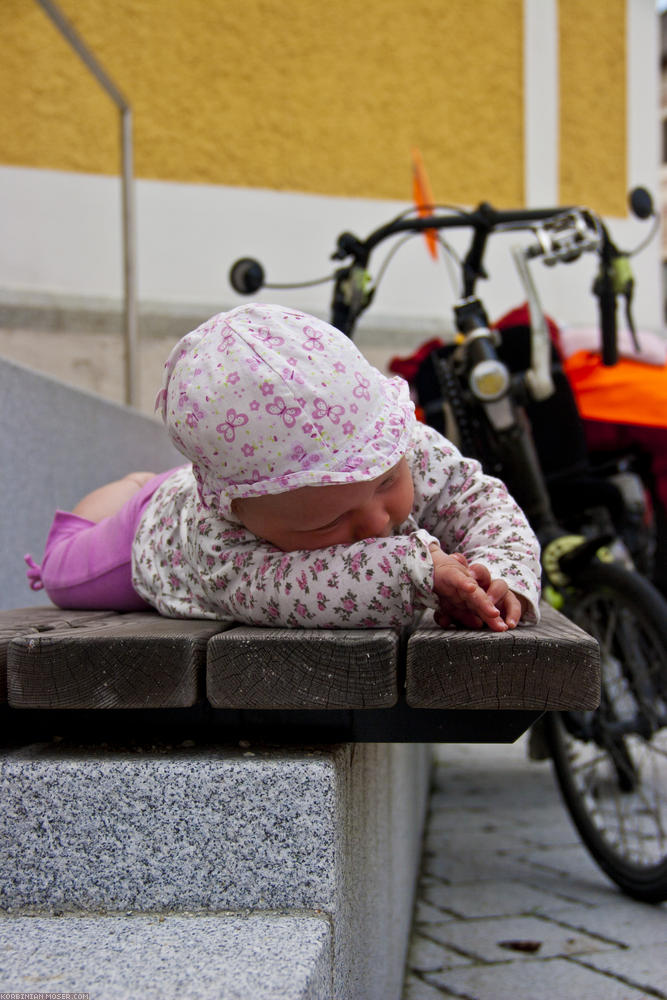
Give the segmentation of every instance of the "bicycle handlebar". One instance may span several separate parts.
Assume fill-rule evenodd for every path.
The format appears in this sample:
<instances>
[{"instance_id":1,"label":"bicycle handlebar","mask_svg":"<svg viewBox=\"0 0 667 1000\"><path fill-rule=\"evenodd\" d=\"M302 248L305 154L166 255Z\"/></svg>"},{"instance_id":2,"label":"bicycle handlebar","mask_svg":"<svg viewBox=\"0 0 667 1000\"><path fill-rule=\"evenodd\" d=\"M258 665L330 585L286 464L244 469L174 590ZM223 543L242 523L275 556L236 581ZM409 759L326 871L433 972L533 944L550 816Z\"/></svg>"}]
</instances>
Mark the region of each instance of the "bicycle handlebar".
<instances>
[{"instance_id":1,"label":"bicycle handlebar","mask_svg":"<svg viewBox=\"0 0 667 1000\"><path fill-rule=\"evenodd\" d=\"M362 240L350 232L343 232L338 238L333 259L340 260L351 258L351 262L337 271L332 311L334 324L350 335L358 317L371 302L372 291L352 296L349 289L359 284L352 280L356 272L365 271L373 250L387 239L402 233L418 233L430 230L472 229L473 233L466 255L462 263L462 299L473 297L477 279L486 276L482 265L488 237L496 232L529 229L564 216L576 216L584 220L583 227L591 232L602 233L608 238L601 222L587 210L563 206L530 209L498 210L485 201L470 211L456 210L444 215L415 216L404 214L379 227ZM575 249L572 259L581 251ZM580 250L592 248L582 245Z\"/></svg>"},{"instance_id":2,"label":"bicycle handlebar","mask_svg":"<svg viewBox=\"0 0 667 1000\"><path fill-rule=\"evenodd\" d=\"M531 229L542 223L570 215L578 217L589 230L600 238L595 245L600 259L600 269L593 287L594 294L598 297L604 361L606 365L616 363L616 295L623 292L630 299L627 285L619 287L616 265L624 256L613 243L601 219L588 209L570 206L559 206L548 208L498 210L487 202L482 202L473 210L452 209L446 214L415 216L405 213L379 227L362 240L350 232L344 232L338 237L332 259L342 261L352 258L350 262L334 273L335 287L332 308L332 323L350 335L358 317L371 302L373 293L364 276L372 252L381 243L394 235L448 229L472 229L473 233L462 267L462 298L472 297L477 279L486 276L482 264L488 236L496 232ZM262 287L291 287L287 285L273 286L265 282L262 265L250 258L242 258L233 265L230 274L231 285L241 294L250 294ZM637 188L631 193L630 202L633 213L643 220L654 214L651 196L645 189ZM570 255L556 255L553 260L575 260L583 251L594 249L583 237L581 246L574 245ZM544 255L539 248L533 256Z\"/></svg>"},{"instance_id":3,"label":"bicycle handlebar","mask_svg":"<svg viewBox=\"0 0 667 1000\"><path fill-rule=\"evenodd\" d=\"M489 235L496 230L513 226L525 229L529 224L552 218L565 212L572 211L572 207L508 210L496 210L488 202L483 202L471 211L457 210L455 214L422 216L416 217L402 215L372 232L363 242L350 232L344 232L339 237L333 259L342 260L349 256L354 257L356 263L366 267L371 252L384 240L394 235L405 232L417 233L434 229L471 228L477 233Z\"/></svg>"}]
</instances>

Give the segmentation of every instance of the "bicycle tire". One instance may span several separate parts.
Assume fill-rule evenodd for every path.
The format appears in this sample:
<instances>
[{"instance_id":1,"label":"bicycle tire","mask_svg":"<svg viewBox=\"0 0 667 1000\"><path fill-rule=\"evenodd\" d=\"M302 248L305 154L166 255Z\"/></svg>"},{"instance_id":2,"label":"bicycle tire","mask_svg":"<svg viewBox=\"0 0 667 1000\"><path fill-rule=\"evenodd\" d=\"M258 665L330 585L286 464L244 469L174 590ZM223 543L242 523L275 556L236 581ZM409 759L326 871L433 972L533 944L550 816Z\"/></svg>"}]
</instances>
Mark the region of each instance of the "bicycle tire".
<instances>
[{"instance_id":1,"label":"bicycle tire","mask_svg":"<svg viewBox=\"0 0 667 1000\"><path fill-rule=\"evenodd\" d=\"M601 704L594 713L549 713L545 719L545 733L559 790L585 846L602 870L630 897L655 904L667 900L667 602L646 579L620 565L597 560L576 576L575 585L564 590L564 613L599 641L601 654Z\"/></svg>"}]
</instances>

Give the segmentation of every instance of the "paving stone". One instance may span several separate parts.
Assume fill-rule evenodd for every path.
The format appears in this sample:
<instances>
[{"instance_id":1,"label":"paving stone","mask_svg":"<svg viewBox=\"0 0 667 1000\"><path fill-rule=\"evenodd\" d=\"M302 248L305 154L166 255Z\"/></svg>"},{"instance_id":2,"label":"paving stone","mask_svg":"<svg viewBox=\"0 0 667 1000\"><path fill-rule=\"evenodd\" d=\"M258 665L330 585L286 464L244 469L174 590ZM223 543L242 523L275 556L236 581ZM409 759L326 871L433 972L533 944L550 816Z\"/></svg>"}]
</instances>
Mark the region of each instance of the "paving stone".
<instances>
[{"instance_id":1,"label":"paving stone","mask_svg":"<svg viewBox=\"0 0 667 1000\"><path fill-rule=\"evenodd\" d=\"M495 770L481 775L477 772L465 770L460 775L442 779L438 771L433 794L432 807L435 812L441 812L446 817L452 817L451 795L458 794L460 808L475 811L486 804L493 803L495 808L487 813L487 823L491 818L496 822L521 820L523 814L514 812L519 804L534 812L550 809L567 820L567 814L563 812L562 802L551 772L538 771L532 774L508 767L502 772ZM503 783L508 782L505 787L499 787L499 777ZM532 766L528 763L524 767Z\"/></svg>"},{"instance_id":2,"label":"paving stone","mask_svg":"<svg viewBox=\"0 0 667 1000\"><path fill-rule=\"evenodd\" d=\"M608 906L601 907L578 906L559 910L557 917L559 921L572 927L595 934L628 947L654 945L662 944L665 948L665 966L667 970L667 903L655 907L625 898L619 892Z\"/></svg>"},{"instance_id":3,"label":"paving stone","mask_svg":"<svg viewBox=\"0 0 667 1000\"><path fill-rule=\"evenodd\" d=\"M561 799L550 770L546 771L538 766L522 762L518 765L483 771L466 768L457 773L444 771L439 767L435 777L432 805L433 810L440 810L451 815L451 802L447 799L455 790L460 796L460 805L464 808L476 809L481 802L498 801L499 816L512 815L512 806L528 794L532 797L526 804L531 810L538 807L555 808L561 806ZM498 776L502 772L503 781L509 779L511 784L499 791ZM534 772L528 769L535 766Z\"/></svg>"},{"instance_id":4,"label":"paving stone","mask_svg":"<svg viewBox=\"0 0 667 1000\"><path fill-rule=\"evenodd\" d=\"M427 902L460 916L469 918L546 912L551 913L568 906L568 901L515 882L496 880L437 886L431 886L424 890L423 895Z\"/></svg>"},{"instance_id":5,"label":"paving stone","mask_svg":"<svg viewBox=\"0 0 667 1000\"><path fill-rule=\"evenodd\" d=\"M443 853L443 847L448 852L452 850L464 850L471 854L476 853L497 852L525 854L526 843L518 838L516 828L492 825L481 826L476 822L465 821L467 817L461 816L463 825L452 831L437 829L430 820L425 838L425 849L437 853ZM531 845L531 852L535 850Z\"/></svg>"},{"instance_id":6,"label":"paving stone","mask_svg":"<svg viewBox=\"0 0 667 1000\"><path fill-rule=\"evenodd\" d=\"M444 914L438 909L422 899L418 899L416 904L414 918L414 925L416 929L422 924L426 925L436 923L440 923L448 921L452 918Z\"/></svg>"},{"instance_id":7,"label":"paving stone","mask_svg":"<svg viewBox=\"0 0 667 1000\"><path fill-rule=\"evenodd\" d=\"M465 845L460 841L455 845L444 843L440 851L430 853L423 859L423 869L424 873L449 883L465 882L474 879L520 879L530 876L532 869L524 860L506 852L502 845L496 844L494 848L491 838L485 848L466 849Z\"/></svg>"},{"instance_id":8,"label":"paving stone","mask_svg":"<svg viewBox=\"0 0 667 1000\"><path fill-rule=\"evenodd\" d=\"M445 924L431 926L424 932L444 945L461 951L472 959L493 962L523 961L581 954L592 954L601 950L616 948L613 944L603 942L582 932L567 928L545 918L535 917L514 917L459 921L450 921ZM509 947L510 941L516 947Z\"/></svg>"},{"instance_id":9,"label":"paving stone","mask_svg":"<svg viewBox=\"0 0 667 1000\"><path fill-rule=\"evenodd\" d=\"M424 892L431 887L437 887L442 885L442 880L434 876L428 874L424 874L419 878L418 885L418 893L421 898L424 898Z\"/></svg>"},{"instance_id":10,"label":"paving stone","mask_svg":"<svg viewBox=\"0 0 667 1000\"><path fill-rule=\"evenodd\" d=\"M592 965L598 969L623 979L643 990L659 988L662 996L667 997L667 944L662 943L644 947L635 947L631 949L616 949L579 959L586 966Z\"/></svg>"},{"instance_id":11,"label":"paving stone","mask_svg":"<svg viewBox=\"0 0 667 1000\"><path fill-rule=\"evenodd\" d=\"M551 818L552 822L546 822L543 813L533 817L529 812L521 816L500 817L498 822L489 826L488 819L489 808L478 811L463 810L459 812L457 825L451 824L439 814L429 820L428 833L426 843L427 847L434 846L447 840L460 840L464 834L468 833L481 841L492 839L496 846L504 845L508 851L517 851L520 855L541 848L568 846L581 849L581 842L568 823L554 810L548 811L547 818Z\"/></svg>"},{"instance_id":12,"label":"paving stone","mask_svg":"<svg viewBox=\"0 0 667 1000\"><path fill-rule=\"evenodd\" d=\"M646 993L618 980L584 967L570 960L557 958L545 961L535 961L502 965L474 966L425 975L426 981L450 991L456 996L462 996L469 1000L554 1000L564 998L575 998L579 1000L647 1000Z\"/></svg>"},{"instance_id":13,"label":"paving stone","mask_svg":"<svg viewBox=\"0 0 667 1000\"><path fill-rule=\"evenodd\" d=\"M581 840L573 829L566 817L556 814L555 810L550 810L546 818L552 821L544 823L545 816L535 817L527 814L518 831L515 843L510 846L520 850L523 857L537 849L566 848L582 849Z\"/></svg>"},{"instance_id":14,"label":"paving stone","mask_svg":"<svg viewBox=\"0 0 667 1000\"><path fill-rule=\"evenodd\" d=\"M527 881L535 890L556 895L559 899L558 909L550 910L548 906L544 908L544 914L559 920L562 908L559 902L566 901L568 906L579 906L590 912L601 906L614 905L620 895L611 884L603 880L598 883L582 880L577 877L565 878L557 873L542 873L538 872Z\"/></svg>"},{"instance_id":15,"label":"paving stone","mask_svg":"<svg viewBox=\"0 0 667 1000\"><path fill-rule=\"evenodd\" d=\"M502 776L494 775L495 788L492 784L470 799L464 788L453 785L437 792L432 800L429 821L429 836L447 832L456 835L465 830L477 834L495 831L508 845L533 844L541 846L580 845L580 841L563 803L552 784L551 774L541 774L537 784L522 785L513 771ZM541 787L545 782L549 785L547 795Z\"/></svg>"},{"instance_id":16,"label":"paving stone","mask_svg":"<svg viewBox=\"0 0 667 1000\"><path fill-rule=\"evenodd\" d=\"M403 989L402 1000L443 1000L444 993L437 988L425 982L420 978L408 972Z\"/></svg>"},{"instance_id":17,"label":"paving stone","mask_svg":"<svg viewBox=\"0 0 667 1000\"><path fill-rule=\"evenodd\" d=\"M505 770L511 768L513 761L525 762L527 758L527 736L523 736L512 744L469 744L465 743L449 744L438 744L435 749L435 762L444 770L449 767L459 768L463 765L472 770L479 770L486 773L489 769Z\"/></svg>"},{"instance_id":18,"label":"paving stone","mask_svg":"<svg viewBox=\"0 0 667 1000\"><path fill-rule=\"evenodd\" d=\"M448 948L463 963L420 972L408 969L403 1000L433 1000L456 997L468 1000L667 1000L667 905L649 906L626 898L597 866L580 841L554 783L549 764L537 764L526 758L524 740L513 746L448 745L436 748L435 787L431 799L413 933ZM538 952L517 952L499 947L498 941L541 941ZM449 961L431 948L420 953L424 962Z\"/></svg>"},{"instance_id":19,"label":"paving stone","mask_svg":"<svg viewBox=\"0 0 667 1000\"><path fill-rule=\"evenodd\" d=\"M608 881L599 867L582 845L578 844L571 846L546 846L526 854L526 861L531 865L548 868L570 877L574 875L597 882Z\"/></svg>"},{"instance_id":20,"label":"paving stone","mask_svg":"<svg viewBox=\"0 0 667 1000\"><path fill-rule=\"evenodd\" d=\"M414 972L427 972L440 970L447 965L445 959L447 951L443 946L423 937L418 933L413 933L407 960L408 968Z\"/></svg>"},{"instance_id":21,"label":"paving stone","mask_svg":"<svg viewBox=\"0 0 667 1000\"><path fill-rule=\"evenodd\" d=\"M564 900L569 900L572 905L581 905L585 908L613 905L619 898L623 899L618 888L600 871L586 878L576 874L564 874L551 869L527 866L524 873L517 877L519 881L538 891L552 894L558 898L559 911Z\"/></svg>"},{"instance_id":22,"label":"paving stone","mask_svg":"<svg viewBox=\"0 0 667 1000\"><path fill-rule=\"evenodd\" d=\"M469 959L449 949L442 944L432 940L418 932L413 934L407 962L409 968L412 972L423 973L435 971L445 968L449 968L470 963Z\"/></svg>"},{"instance_id":23,"label":"paving stone","mask_svg":"<svg viewBox=\"0 0 667 1000\"><path fill-rule=\"evenodd\" d=\"M581 841L573 827L566 817L555 816L553 809L549 814L553 821L550 825L534 823L522 825L520 837L523 848L536 846L543 848L573 847L581 849ZM564 806L558 807L564 810Z\"/></svg>"}]
</instances>

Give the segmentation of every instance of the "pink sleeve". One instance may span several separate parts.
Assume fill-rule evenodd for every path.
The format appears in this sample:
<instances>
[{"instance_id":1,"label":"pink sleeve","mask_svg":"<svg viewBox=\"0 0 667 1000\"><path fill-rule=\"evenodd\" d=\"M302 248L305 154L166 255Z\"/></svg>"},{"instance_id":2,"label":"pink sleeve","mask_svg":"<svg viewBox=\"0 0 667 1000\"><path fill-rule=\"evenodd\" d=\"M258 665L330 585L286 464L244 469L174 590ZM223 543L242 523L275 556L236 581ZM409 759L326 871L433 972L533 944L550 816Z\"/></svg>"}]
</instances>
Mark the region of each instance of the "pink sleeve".
<instances>
[{"instance_id":1,"label":"pink sleeve","mask_svg":"<svg viewBox=\"0 0 667 1000\"><path fill-rule=\"evenodd\" d=\"M448 552L460 552L472 563L482 563L488 568L493 578L503 578L514 592L526 598L531 608L523 619L527 623L538 621L541 573L539 543L526 517L500 480L485 474L477 461L465 457L448 441L430 427L418 425L409 458L415 486L415 503L413 513L417 522L439 540L443 549Z\"/></svg>"},{"instance_id":2,"label":"pink sleeve","mask_svg":"<svg viewBox=\"0 0 667 1000\"><path fill-rule=\"evenodd\" d=\"M282 552L257 540L249 532L247 541L217 555L217 567L203 580L210 606L233 620L251 624L317 628L401 626L412 622L419 611L437 605L432 589L433 565L427 545L431 539L427 532L416 531L408 535L361 541L351 545L339 545L315 551Z\"/></svg>"}]
</instances>

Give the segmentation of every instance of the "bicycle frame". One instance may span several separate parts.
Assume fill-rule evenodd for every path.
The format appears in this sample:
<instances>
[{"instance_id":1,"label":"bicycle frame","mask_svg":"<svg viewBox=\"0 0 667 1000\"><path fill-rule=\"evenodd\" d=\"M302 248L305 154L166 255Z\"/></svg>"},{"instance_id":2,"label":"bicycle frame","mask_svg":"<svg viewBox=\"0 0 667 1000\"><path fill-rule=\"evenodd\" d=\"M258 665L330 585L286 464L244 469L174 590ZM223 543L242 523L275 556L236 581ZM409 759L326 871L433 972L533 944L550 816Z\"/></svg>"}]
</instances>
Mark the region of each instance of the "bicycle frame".
<instances>
[{"instance_id":1,"label":"bicycle frame","mask_svg":"<svg viewBox=\"0 0 667 1000\"><path fill-rule=\"evenodd\" d=\"M616 248L600 218L587 209L573 206L499 211L485 201L471 211L450 208L446 213L426 205L434 214L415 216L411 209L371 233L364 241L348 231L339 235L333 260L350 261L335 271L330 319L333 325L352 338L357 320L372 302L374 290L367 267L374 250L387 239L400 235L455 229L472 230L470 243L461 264L461 297L454 309L456 325L463 342L443 359L438 351L432 355L433 381L454 408L459 397L458 415L461 428L474 418L486 443L486 468L504 479L542 541L548 543L565 535L555 518L523 405L526 400L546 400L553 390L550 367L550 343L545 319L528 268L528 261L541 256L548 263L576 261L584 252L597 251L600 264L594 292L599 298L604 360L612 364L616 354L616 297L627 289L627 256ZM482 302L475 295L477 280L485 276L483 261L488 239L493 233L530 232L533 242L527 250L516 248L514 255L530 306L532 355L530 367L518 377L511 376L497 353L497 333L491 330ZM256 261L245 257L232 266L230 280L236 290L248 295L265 285L263 267ZM547 566L553 565L563 579L559 564L587 557L589 548L580 537L557 550ZM625 286L617 284L615 266L623 261ZM457 369L451 380L448 374L450 363ZM644 203L639 218L649 217ZM644 191L645 200L650 208L650 195ZM467 400L459 400L463 390Z\"/></svg>"},{"instance_id":2,"label":"bicycle frame","mask_svg":"<svg viewBox=\"0 0 667 1000\"><path fill-rule=\"evenodd\" d=\"M457 329L463 341L456 347L434 352L428 360L442 397L455 405L463 383L474 405L460 405L456 415L460 431L476 413L478 428L486 444L485 454L478 454L488 471L500 476L525 512L543 545L565 534L554 515L528 421L521 404L524 396L545 400L553 391L550 366L551 346L546 322L527 261L540 256L552 263L577 259L580 254L599 249L604 227L586 211L570 208L499 212L484 204L471 213L419 218L399 218L375 231L363 243L349 233L342 233L334 257L352 256L353 262L336 272L331 315L332 323L352 337L357 319L372 301L373 290L369 288L366 268L373 249L387 238L402 232L418 232L428 229L472 228L473 235L462 265L462 296L454 308ZM529 302L531 322L531 366L522 378L512 378L497 353L498 334L490 329L484 306L475 295L476 281L484 276L483 257L489 236L496 231L529 231L535 239L528 249L515 247L514 256ZM469 440L462 450L475 453ZM451 379L450 364L455 369L455 380Z\"/></svg>"},{"instance_id":3,"label":"bicycle frame","mask_svg":"<svg viewBox=\"0 0 667 1000\"><path fill-rule=\"evenodd\" d=\"M400 216L361 240L347 232L339 237L334 259L347 262L335 272L330 321L351 338L358 318L373 300L374 290L367 268L374 248L396 234L458 228L471 228L473 236L461 265L461 295L454 308L458 342L431 351L418 368L417 390L429 424L445 432L446 411L452 411L462 453L480 460L486 471L503 479L541 540L545 597L599 640L602 668L601 705L594 713L548 713L541 724L564 800L587 848L602 870L632 897L652 902L667 900L667 847L661 797L667 802L667 755L664 742L667 714L667 606L650 582L601 547L616 537L596 534L568 534L556 519L528 416L564 415L563 399L571 399L574 415L579 420L573 397L554 394L567 381L562 373L552 373L550 335L528 264L537 258L549 263L573 261L586 252L597 252L601 264L593 291L599 297L603 361L614 364L616 353L616 295L631 297L626 258L613 244L600 220L586 209L562 208L499 212L484 203L473 211L421 217ZM475 292L489 235L512 230L530 234L512 253L528 300L530 320L530 364L514 364L498 332L490 327L483 304ZM232 267L232 285L247 295L264 284L261 264L246 257ZM567 445L567 465L554 467L570 487L579 467L569 459L576 442L576 428ZM644 206L640 218L653 214ZM575 518L576 531L584 522Z\"/></svg>"}]
</instances>

